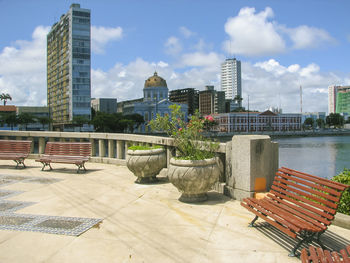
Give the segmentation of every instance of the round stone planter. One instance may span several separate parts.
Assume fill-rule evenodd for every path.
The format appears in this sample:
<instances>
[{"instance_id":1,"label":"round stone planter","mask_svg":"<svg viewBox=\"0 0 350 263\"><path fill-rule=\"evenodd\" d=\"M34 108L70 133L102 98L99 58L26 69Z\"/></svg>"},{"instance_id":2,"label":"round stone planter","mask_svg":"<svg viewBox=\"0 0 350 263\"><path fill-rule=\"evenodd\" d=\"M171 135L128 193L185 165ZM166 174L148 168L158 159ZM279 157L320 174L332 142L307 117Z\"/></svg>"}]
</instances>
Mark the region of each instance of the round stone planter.
<instances>
[{"instance_id":1,"label":"round stone planter","mask_svg":"<svg viewBox=\"0 0 350 263\"><path fill-rule=\"evenodd\" d=\"M135 174L137 178L135 182L138 183L152 183L157 181L156 177L162 169L166 167L166 154L164 148L157 148L159 149L143 150L128 150L126 160L128 169Z\"/></svg>"},{"instance_id":2,"label":"round stone planter","mask_svg":"<svg viewBox=\"0 0 350 263\"><path fill-rule=\"evenodd\" d=\"M179 199L180 201L188 203L201 202L207 200L207 191L211 189L215 182L219 180L220 171L217 158L206 159L202 160L182 160L171 158L167 173L169 181L182 193L181 197Z\"/></svg>"}]
</instances>

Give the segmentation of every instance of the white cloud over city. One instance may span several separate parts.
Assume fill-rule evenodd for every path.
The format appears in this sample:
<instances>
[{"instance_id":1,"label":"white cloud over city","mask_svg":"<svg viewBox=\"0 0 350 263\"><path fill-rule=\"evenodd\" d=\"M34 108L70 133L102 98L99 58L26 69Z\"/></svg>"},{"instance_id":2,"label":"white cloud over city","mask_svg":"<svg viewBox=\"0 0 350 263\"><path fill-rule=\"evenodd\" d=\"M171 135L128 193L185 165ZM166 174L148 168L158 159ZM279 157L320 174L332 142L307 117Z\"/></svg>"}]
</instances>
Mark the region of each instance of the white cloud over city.
<instances>
[{"instance_id":1,"label":"white cloud over city","mask_svg":"<svg viewBox=\"0 0 350 263\"><path fill-rule=\"evenodd\" d=\"M216 89L220 91L220 63L225 59L225 55L216 51L197 34L184 26L164 40L164 49L170 56L168 60L148 61L141 56L127 63L116 62L110 69L100 69L92 64L92 97L115 97L119 101L143 97L142 91L145 80L157 70L159 75L167 81L169 89L194 88L202 90L205 85L214 85ZM281 106L285 112L299 112L300 107L299 90L300 84L303 88L303 95L304 111L327 111L327 86L333 84L341 84L350 82L350 75L345 76L330 72L323 72L318 65L311 62L304 66L297 64L283 65L278 60L270 58L253 63L242 60L243 105L247 108L247 95L250 99L250 109L264 110L271 106L276 107ZM227 52L239 55L256 56L288 52L288 49L305 49L335 42L331 35L322 29L301 25L292 29L273 20L274 14L270 7L258 13L254 8L241 8L237 16L229 18L223 28L232 41L224 41L224 48ZM46 105L46 37L50 27L38 26L33 31L31 39L26 41L19 40L0 50L0 92L10 93L13 99L9 104L20 105ZM103 54L111 41L123 41L123 29L119 27L100 27L92 26L92 53ZM192 45L184 40L193 39Z\"/></svg>"},{"instance_id":2,"label":"white cloud over city","mask_svg":"<svg viewBox=\"0 0 350 263\"><path fill-rule=\"evenodd\" d=\"M230 39L223 42L223 49L228 53L232 55L259 56L266 56L284 53L291 49L305 49L316 48L324 45L336 43L335 39L325 30L320 28L312 27L305 25L301 25L294 28L278 23L278 21L274 20L274 12L270 7L266 7L263 11L257 12L255 8L249 7L244 7L239 11L238 16L230 17L225 24L225 31ZM288 46L288 41L292 42L292 46Z\"/></svg>"},{"instance_id":3,"label":"white cloud over city","mask_svg":"<svg viewBox=\"0 0 350 263\"><path fill-rule=\"evenodd\" d=\"M104 53L104 49L108 42L121 40L123 36L123 29L120 27L113 27L91 26L91 42L92 48L91 46L92 51L99 54Z\"/></svg>"}]
</instances>

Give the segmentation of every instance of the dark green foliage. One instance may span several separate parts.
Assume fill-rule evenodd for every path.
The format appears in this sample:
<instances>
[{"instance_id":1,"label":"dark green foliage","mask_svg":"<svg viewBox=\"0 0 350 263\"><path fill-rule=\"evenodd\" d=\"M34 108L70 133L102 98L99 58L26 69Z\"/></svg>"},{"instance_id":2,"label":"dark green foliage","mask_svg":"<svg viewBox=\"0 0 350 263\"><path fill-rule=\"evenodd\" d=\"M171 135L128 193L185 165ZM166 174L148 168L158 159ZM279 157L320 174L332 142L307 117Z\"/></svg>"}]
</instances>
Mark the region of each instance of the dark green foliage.
<instances>
[{"instance_id":1,"label":"dark green foliage","mask_svg":"<svg viewBox=\"0 0 350 263\"><path fill-rule=\"evenodd\" d=\"M94 126L95 127L95 131L100 132L124 132L128 130L131 132L141 124L143 123L143 118L142 116L138 114L124 115L121 113L115 113L111 114L97 111L95 115L91 122Z\"/></svg>"},{"instance_id":2,"label":"dark green foliage","mask_svg":"<svg viewBox=\"0 0 350 263\"><path fill-rule=\"evenodd\" d=\"M326 117L326 123L330 126L339 127L343 126L344 122L344 117L342 116L338 113L331 113L330 115Z\"/></svg>"},{"instance_id":3,"label":"dark green foliage","mask_svg":"<svg viewBox=\"0 0 350 263\"><path fill-rule=\"evenodd\" d=\"M347 188L344 192L340 201L340 203L337 210L338 212L350 215L350 188ZM343 184L350 185L350 169L344 169L344 171L338 175L333 177L332 180Z\"/></svg>"}]
</instances>

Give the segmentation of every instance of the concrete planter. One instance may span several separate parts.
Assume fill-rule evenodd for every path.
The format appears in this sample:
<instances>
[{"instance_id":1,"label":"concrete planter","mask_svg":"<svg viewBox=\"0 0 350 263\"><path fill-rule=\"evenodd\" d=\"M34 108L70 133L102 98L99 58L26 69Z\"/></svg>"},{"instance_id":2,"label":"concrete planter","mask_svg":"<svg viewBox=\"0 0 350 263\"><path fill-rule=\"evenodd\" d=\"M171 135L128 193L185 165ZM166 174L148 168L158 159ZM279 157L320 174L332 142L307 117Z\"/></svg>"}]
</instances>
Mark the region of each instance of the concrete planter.
<instances>
[{"instance_id":1,"label":"concrete planter","mask_svg":"<svg viewBox=\"0 0 350 263\"><path fill-rule=\"evenodd\" d=\"M218 158L214 158L202 160L180 160L172 158L171 157L167 175L170 181L182 194L179 200L183 202L189 203L200 202L207 200L207 192L215 183L219 179L220 171L218 163Z\"/></svg>"},{"instance_id":2,"label":"concrete planter","mask_svg":"<svg viewBox=\"0 0 350 263\"><path fill-rule=\"evenodd\" d=\"M142 150L128 150L126 160L127 166L130 171L134 173L137 178L135 182L138 183L152 183L157 181L156 177L162 169L166 167L166 154L164 148L158 148L160 149Z\"/></svg>"}]
</instances>

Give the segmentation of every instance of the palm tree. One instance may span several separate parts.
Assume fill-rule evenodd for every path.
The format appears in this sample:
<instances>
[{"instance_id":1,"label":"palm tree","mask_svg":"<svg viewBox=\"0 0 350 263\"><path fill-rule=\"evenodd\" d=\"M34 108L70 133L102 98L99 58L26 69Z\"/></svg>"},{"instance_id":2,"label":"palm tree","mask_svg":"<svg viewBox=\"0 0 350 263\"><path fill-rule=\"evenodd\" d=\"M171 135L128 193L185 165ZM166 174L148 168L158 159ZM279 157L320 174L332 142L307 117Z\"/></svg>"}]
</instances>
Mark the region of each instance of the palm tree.
<instances>
[{"instance_id":1,"label":"palm tree","mask_svg":"<svg viewBox=\"0 0 350 263\"><path fill-rule=\"evenodd\" d=\"M12 96L11 98L10 94L6 93L7 94L3 93L0 95L0 100L3 100L4 102L4 107L6 104L8 99L11 100L12 100Z\"/></svg>"},{"instance_id":2,"label":"palm tree","mask_svg":"<svg viewBox=\"0 0 350 263\"><path fill-rule=\"evenodd\" d=\"M238 103L239 107L241 107L241 103L243 99L240 95L236 95L233 100Z\"/></svg>"}]
</instances>

